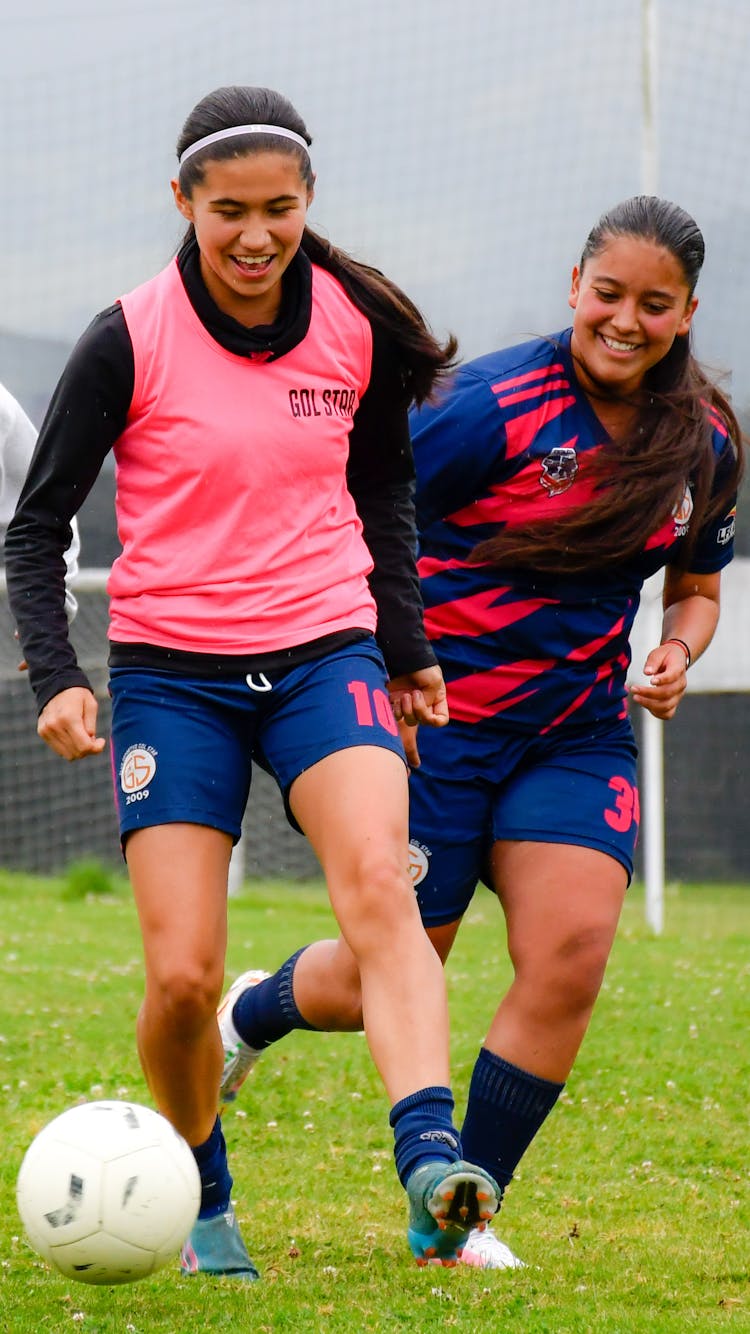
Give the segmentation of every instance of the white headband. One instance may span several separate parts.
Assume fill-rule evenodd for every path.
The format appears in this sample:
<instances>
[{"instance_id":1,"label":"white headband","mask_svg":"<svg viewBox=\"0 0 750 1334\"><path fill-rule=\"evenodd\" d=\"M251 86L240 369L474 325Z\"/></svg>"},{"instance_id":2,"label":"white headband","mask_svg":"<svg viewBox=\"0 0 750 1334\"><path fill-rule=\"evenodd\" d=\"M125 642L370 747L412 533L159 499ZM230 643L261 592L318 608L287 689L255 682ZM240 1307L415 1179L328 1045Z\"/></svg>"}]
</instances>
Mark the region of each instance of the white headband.
<instances>
[{"instance_id":1,"label":"white headband","mask_svg":"<svg viewBox=\"0 0 750 1334\"><path fill-rule=\"evenodd\" d=\"M183 165L189 157L211 144L236 135L259 134L268 134L290 139L298 144L309 154L309 147L305 139L297 133L280 126L261 124L254 124L229 127L210 134L199 139L185 149L179 159L179 168Z\"/></svg>"}]
</instances>

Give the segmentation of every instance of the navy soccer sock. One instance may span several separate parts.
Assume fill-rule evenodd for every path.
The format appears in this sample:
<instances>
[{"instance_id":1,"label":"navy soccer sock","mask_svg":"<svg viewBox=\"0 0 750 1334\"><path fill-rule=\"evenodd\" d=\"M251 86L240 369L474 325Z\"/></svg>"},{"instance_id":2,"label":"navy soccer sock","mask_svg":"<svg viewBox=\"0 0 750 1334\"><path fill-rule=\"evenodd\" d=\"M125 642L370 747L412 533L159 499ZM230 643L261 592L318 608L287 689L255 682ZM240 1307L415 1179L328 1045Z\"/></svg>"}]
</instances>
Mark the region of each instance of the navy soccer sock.
<instances>
[{"instance_id":1,"label":"navy soccer sock","mask_svg":"<svg viewBox=\"0 0 750 1334\"><path fill-rule=\"evenodd\" d=\"M395 1103L391 1110L389 1120L394 1131L396 1168L401 1183L405 1186L413 1171L425 1161L443 1160L449 1163L461 1158L461 1143L452 1119L454 1100L449 1087L435 1086L420 1090Z\"/></svg>"},{"instance_id":2,"label":"navy soccer sock","mask_svg":"<svg viewBox=\"0 0 750 1334\"><path fill-rule=\"evenodd\" d=\"M293 973L298 959L306 947L301 947L272 976L245 990L235 1003L232 1013L232 1022L239 1037L254 1050L259 1051L296 1029L314 1030L314 1026L305 1020L298 1009L293 997Z\"/></svg>"},{"instance_id":3,"label":"navy soccer sock","mask_svg":"<svg viewBox=\"0 0 750 1334\"><path fill-rule=\"evenodd\" d=\"M233 1181L228 1166L226 1146L218 1115L211 1133L204 1143L193 1147L192 1151L197 1163L201 1181L201 1201L198 1218L202 1219L209 1218L225 1212L229 1207Z\"/></svg>"},{"instance_id":4,"label":"navy soccer sock","mask_svg":"<svg viewBox=\"0 0 750 1334\"><path fill-rule=\"evenodd\" d=\"M557 1100L564 1086L533 1075L513 1065L482 1047L472 1074L466 1115L462 1130L463 1151L466 1159L488 1171L503 1189L508 1185L519 1162Z\"/></svg>"}]
</instances>

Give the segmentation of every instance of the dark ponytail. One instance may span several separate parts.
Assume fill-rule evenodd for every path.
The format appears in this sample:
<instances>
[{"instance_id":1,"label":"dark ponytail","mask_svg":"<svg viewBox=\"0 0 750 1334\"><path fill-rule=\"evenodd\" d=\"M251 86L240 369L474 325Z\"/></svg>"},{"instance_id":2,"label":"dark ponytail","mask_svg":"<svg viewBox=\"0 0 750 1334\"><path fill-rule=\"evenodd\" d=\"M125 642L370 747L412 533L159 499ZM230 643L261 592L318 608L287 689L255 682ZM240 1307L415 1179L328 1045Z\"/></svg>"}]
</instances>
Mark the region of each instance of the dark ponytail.
<instances>
[{"instance_id":1,"label":"dark ponytail","mask_svg":"<svg viewBox=\"0 0 750 1334\"><path fill-rule=\"evenodd\" d=\"M451 335L443 345L434 337L417 307L398 286L376 269L359 262L306 227L301 246L312 262L329 271L338 279L352 300L371 322L380 325L391 338L400 355L404 388L408 399L419 404L429 396L440 379L456 364L457 340Z\"/></svg>"}]
</instances>

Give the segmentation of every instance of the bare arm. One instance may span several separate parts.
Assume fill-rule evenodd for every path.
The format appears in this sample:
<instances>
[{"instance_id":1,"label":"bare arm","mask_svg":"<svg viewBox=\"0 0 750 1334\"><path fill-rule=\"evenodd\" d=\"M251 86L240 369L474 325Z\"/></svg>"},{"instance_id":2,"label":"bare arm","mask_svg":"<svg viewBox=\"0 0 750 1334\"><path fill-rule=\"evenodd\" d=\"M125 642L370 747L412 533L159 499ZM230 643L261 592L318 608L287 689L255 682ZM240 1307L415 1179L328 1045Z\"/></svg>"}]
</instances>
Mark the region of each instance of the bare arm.
<instances>
[{"instance_id":1,"label":"bare arm","mask_svg":"<svg viewBox=\"0 0 750 1334\"><path fill-rule=\"evenodd\" d=\"M643 670L651 684L630 686L633 700L658 718L667 719L673 717L687 685L687 669L708 647L719 622L721 573L697 574L666 567L663 600L664 611L661 643L648 653Z\"/></svg>"}]
</instances>

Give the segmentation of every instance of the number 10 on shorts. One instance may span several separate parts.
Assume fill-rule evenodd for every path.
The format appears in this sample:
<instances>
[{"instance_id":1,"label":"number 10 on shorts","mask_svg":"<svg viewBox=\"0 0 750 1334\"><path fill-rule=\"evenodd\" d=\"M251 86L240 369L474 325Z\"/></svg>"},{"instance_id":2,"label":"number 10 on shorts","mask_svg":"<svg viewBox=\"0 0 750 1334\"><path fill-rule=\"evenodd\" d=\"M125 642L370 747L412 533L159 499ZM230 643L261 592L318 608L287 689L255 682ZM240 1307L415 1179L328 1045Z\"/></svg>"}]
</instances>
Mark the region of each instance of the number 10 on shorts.
<instances>
[{"instance_id":1,"label":"number 10 on shorts","mask_svg":"<svg viewBox=\"0 0 750 1334\"><path fill-rule=\"evenodd\" d=\"M347 689L353 698L358 726L373 727L376 722L392 735L397 735L398 729L388 694L380 688L371 689L365 681L350 681Z\"/></svg>"}]
</instances>

